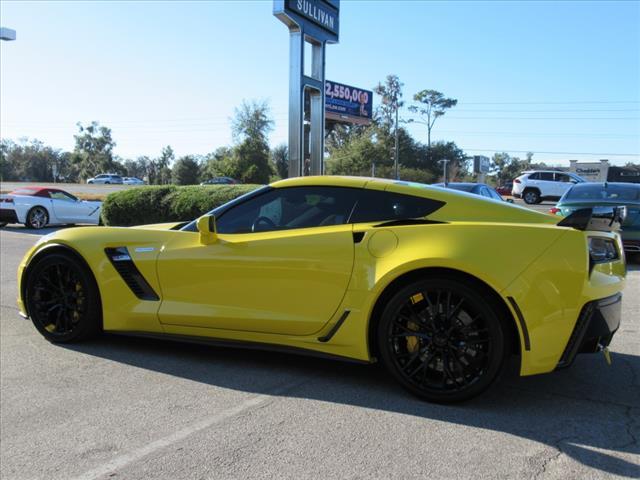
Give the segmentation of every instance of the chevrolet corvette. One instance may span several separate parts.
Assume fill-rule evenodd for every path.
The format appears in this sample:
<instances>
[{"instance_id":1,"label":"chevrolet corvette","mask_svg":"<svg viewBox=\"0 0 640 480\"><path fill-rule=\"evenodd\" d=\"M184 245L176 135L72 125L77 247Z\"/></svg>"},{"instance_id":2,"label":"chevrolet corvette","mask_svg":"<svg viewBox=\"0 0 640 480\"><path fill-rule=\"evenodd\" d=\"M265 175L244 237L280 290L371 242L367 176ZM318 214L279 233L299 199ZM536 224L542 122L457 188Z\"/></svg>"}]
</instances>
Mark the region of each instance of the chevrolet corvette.
<instances>
[{"instance_id":1,"label":"chevrolet corvette","mask_svg":"<svg viewBox=\"0 0 640 480\"><path fill-rule=\"evenodd\" d=\"M23 187L6 194L0 195L0 228L10 223L23 223L27 228L40 229L51 225L72 224L81 223L99 225L102 202L82 200L61 189L48 187Z\"/></svg>"},{"instance_id":2,"label":"chevrolet corvette","mask_svg":"<svg viewBox=\"0 0 640 480\"><path fill-rule=\"evenodd\" d=\"M41 238L19 265L19 310L49 342L76 342L103 332L303 352L362 362L381 361L403 387L426 400L447 403L475 397L496 381L510 356L517 355L521 375L540 374L571 365L577 353L606 350L620 322L621 293L625 284L626 266L618 228L625 210L612 207L605 212L580 209L564 219L463 192L392 180L322 176L282 180L250 192L190 222L129 227L90 227L61 230Z\"/></svg>"}]
</instances>

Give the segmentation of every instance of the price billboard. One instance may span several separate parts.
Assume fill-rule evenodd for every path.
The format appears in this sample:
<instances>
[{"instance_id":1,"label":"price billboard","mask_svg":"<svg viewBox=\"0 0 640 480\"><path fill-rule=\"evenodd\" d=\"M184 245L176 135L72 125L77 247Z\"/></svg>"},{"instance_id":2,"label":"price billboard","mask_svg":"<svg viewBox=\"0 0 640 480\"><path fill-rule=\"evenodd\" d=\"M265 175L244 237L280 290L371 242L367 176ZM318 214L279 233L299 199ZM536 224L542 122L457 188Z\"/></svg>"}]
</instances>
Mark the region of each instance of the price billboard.
<instances>
[{"instance_id":1,"label":"price billboard","mask_svg":"<svg viewBox=\"0 0 640 480\"><path fill-rule=\"evenodd\" d=\"M326 119L348 123L363 124L370 124L372 117L372 106L373 92L366 90L327 80L325 82L325 115Z\"/></svg>"}]
</instances>

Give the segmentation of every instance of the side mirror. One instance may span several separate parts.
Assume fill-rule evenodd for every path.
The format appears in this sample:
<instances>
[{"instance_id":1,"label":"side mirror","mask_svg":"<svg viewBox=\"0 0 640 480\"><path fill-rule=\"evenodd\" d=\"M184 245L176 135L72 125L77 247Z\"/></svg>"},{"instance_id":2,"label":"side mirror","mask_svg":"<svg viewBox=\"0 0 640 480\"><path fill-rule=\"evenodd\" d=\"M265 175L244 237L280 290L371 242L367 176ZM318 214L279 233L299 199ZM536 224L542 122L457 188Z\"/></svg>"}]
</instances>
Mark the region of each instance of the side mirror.
<instances>
[{"instance_id":1,"label":"side mirror","mask_svg":"<svg viewBox=\"0 0 640 480\"><path fill-rule=\"evenodd\" d=\"M197 228L199 232L200 236L200 243L204 245L209 245L217 242L217 231L215 217L214 215L204 215L197 220Z\"/></svg>"}]
</instances>

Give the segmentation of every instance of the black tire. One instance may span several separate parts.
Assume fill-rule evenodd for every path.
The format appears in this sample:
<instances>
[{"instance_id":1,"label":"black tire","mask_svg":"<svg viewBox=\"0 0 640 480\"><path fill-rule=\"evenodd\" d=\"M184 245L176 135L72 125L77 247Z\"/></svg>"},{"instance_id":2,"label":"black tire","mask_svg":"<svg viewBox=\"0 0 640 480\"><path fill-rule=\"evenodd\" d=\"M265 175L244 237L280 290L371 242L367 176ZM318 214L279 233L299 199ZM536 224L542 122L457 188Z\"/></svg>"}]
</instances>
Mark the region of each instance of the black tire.
<instances>
[{"instance_id":1,"label":"black tire","mask_svg":"<svg viewBox=\"0 0 640 480\"><path fill-rule=\"evenodd\" d=\"M107 181L103 184L108 185L111 183L108 181Z\"/></svg>"},{"instance_id":2,"label":"black tire","mask_svg":"<svg viewBox=\"0 0 640 480\"><path fill-rule=\"evenodd\" d=\"M5 226L9 223L5 222L0 222L0 228L6 227Z\"/></svg>"},{"instance_id":3,"label":"black tire","mask_svg":"<svg viewBox=\"0 0 640 480\"><path fill-rule=\"evenodd\" d=\"M533 189L527 189L523 192L522 197L525 203L530 204L537 204L541 202L541 199L540 194L537 190Z\"/></svg>"},{"instance_id":4,"label":"black tire","mask_svg":"<svg viewBox=\"0 0 640 480\"><path fill-rule=\"evenodd\" d=\"M56 252L45 256L29 267L26 278L25 301L27 312L37 330L48 340L55 343L67 343L85 340L96 336L101 330L102 323L101 304L98 288L92 273L83 263L71 254Z\"/></svg>"},{"instance_id":5,"label":"black tire","mask_svg":"<svg viewBox=\"0 0 640 480\"><path fill-rule=\"evenodd\" d=\"M25 226L29 228L36 229L40 229L45 227L49 222L49 216L48 212L45 207L40 206L36 206L31 208L27 214Z\"/></svg>"},{"instance_id":6,"label":"black tire","mask_svg":"<svg viewBox=\"0 0 640 480\"><path fill-rule=\"evenodd\" d=\"M507 355L511 350L507 324L495 306L487 300L486 295L464 282L454 278L433 278L415 282L399 290L390 300L384 310L378 326L377 337L380 356L386 367L401 385L412 393L431 402L442 403L452 403L466 400L478 395L489 387L498 377L504 368Z\"/></svg>"}]
</instances>

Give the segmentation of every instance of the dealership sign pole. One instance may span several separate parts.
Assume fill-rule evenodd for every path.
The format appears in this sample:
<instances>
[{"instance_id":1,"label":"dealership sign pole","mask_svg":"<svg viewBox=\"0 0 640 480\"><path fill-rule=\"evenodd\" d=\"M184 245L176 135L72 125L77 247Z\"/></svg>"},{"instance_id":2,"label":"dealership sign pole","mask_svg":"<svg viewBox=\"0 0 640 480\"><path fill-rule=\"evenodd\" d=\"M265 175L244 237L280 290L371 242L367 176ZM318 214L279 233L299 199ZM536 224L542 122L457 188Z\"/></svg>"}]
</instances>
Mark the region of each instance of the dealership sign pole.
<instances>
[{"instance_id":1,"label":"dealership sign pole","mask_svg":"<svg viewBox=\"0 0 640 480\"><path fill-rule=\"evenodd\" d=\"M289 123L289 177L323 174L325 113L325 46L329 43L337 43L339 35L339 0L274 0L273 14L288 26L290 34ZM305 45L310 46L310 70L305 72ZM305 129L305 119L309 124L308 141Z\"/></svg>"}]
</instances>

